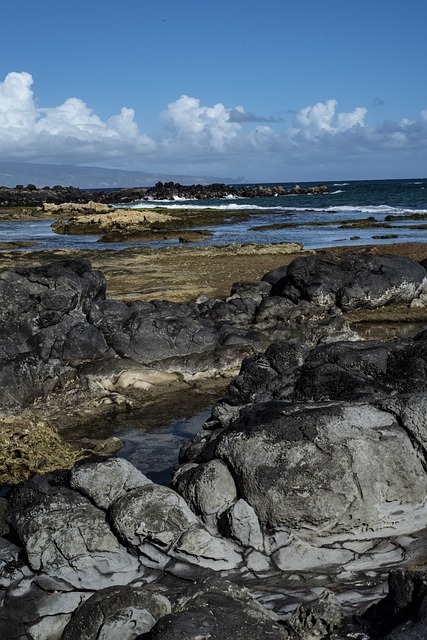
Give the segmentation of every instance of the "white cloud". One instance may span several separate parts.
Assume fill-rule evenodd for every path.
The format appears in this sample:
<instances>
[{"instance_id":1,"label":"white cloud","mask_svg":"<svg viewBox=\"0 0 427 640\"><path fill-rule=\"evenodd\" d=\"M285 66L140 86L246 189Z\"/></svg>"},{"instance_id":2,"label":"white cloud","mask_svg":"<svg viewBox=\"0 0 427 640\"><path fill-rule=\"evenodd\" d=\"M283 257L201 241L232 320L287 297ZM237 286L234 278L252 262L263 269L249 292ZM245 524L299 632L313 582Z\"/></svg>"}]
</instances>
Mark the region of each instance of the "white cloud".
<instances>
[{"instance_id":1,"label":"white cloud","mask_svg":"<svg viewBox=\"0 0 427 640\"><path fill-rule=\"evenodd\" d=\"M131 154L143 154L152 151L155 147L154 141L140 132L134 119L135 113L133 109L122 108L120 114L112 116L105 122L90 109L80 98L70 97L57 107L37 108L34 99L32 89L33 80L31 75L25 72L20 73L12 72L7 75L3 83L0 83L0 147L3 160L10 159L20 159L72 163L91 163L107 161L111 158L124 158Z\"/></svg>"},{"instance_id":2,"label":"white cloud","mask_svg":"<svg viewBox=\"0 0 427 640\"><path fill-rule=\"evenodd\" d=\"M222 153L230 142L234 141L241 129L240 125L230 119L231 110L225 108L223 104L219 103L211 107L200 106L200 100L184 95L177 100L169 104L167 108L161 115L167 126L162 142L165 149L173 152L183 145L197 150L204 149Z\"/></svg>"},{"instance_id":3,"label":"white cloud","mask_svg":"<svg viewBox=\"0 0 427 640\"><path fill-rule=\"evenodd\" d=\"M12 127L17 132L27 130L34 125L36 114L31 88L33 80L31 74L24 72L20 73L12 72L7 75L4 82L0 84L0 129Z\"/></svg>"},{"instance_id":4,"label":"white cloud","mask_svg":"<svg viewBox=\"0 0 427 640\"><path fill-rule=\"evenodd\" d=\"M96 136L114 135L114 131L110 131L98 116L92 113L92 112L83 101L77 98L69 98L61 105L55 108L45 109L38 119L35 129L36 132L45 132L52 135L69 135L77 138L86 140L91 137Z\"/></svg>"},{"instance_id":5,"label":"white cloud","mask_svg":"<svg viewBox=\"0 0 427 640\"><path fill-rule=\"evenodd\" d=\"M337 113L337 100L331 99L323 103L319 102L313 106L309 106L300 110L295 117L294 124L294 134L302 134L307 138L315 138L324 133L338 134L356 126L365 126L365 117L367 113L367 109L360 107L349 113Z\"/></svg>"},{"instance_id":6,"label":"white cloud","mask_svg":"<svg viewBox=\"0 0 427 640\"><path fill-rule=\"evenodd\" d=\"M333 178L344 173L348 177L366 175L370 167L379 172L394 167L393 175L423 174L427 165L427 107L416 120L386 121L376 125L366 124L367 109L360 106L349 112L340 112L335 98L304 107L295 114L292 125L287 127L282 121L253 114L241 106L226 107L222 102L206 107L195 97L184 95L169 104L160 115L161 128L149 135L141 132L135 119L135 110L124 106L119 113L103 121L81 98L71 97L58 106L39 108L32 92L33 79L30 73L8 73L0 87L0 156L2 160L21 160L73 164L87 164L178 173L232 176L245 175L251 180L316 179L316 170ZM287 105L276 105L285 113Z\"/></svg>"}]
</instances>

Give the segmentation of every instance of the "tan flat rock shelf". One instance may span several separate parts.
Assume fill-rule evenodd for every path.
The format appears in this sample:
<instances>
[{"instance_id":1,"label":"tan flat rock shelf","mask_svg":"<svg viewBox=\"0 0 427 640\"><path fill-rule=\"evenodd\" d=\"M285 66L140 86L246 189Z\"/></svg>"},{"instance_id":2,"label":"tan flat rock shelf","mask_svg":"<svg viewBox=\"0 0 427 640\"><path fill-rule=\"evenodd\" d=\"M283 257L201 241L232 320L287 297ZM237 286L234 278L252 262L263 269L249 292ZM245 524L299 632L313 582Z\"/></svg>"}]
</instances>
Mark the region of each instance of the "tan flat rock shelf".
<instances>
[{"instance_id":1,"label":"tan flat rock shelf","mask_svg":"<svg viewBox=\"0 0 427 640\"><path fill-rule=\"evenodd\" d=\"M0 270L10 269L19 265L35 266L65 259L80 257L90 259L94 268L104 272L107 283L107 297L111 299L144 300L163 299L173 301L191 301L201 294L220 299L228 297L233 283L241 281L258 281L269 271L283 265L289 264L295 257L316 253L372 250L378 252L399 255L419 261L427 257L427 242L412 243L396 243L378 246L328 248L306 251L298 243L238 244L222 246L189 247L184 244L163 249L142 247L119 250L63 250L41 251L5 251L0 253ZM388 307L371 311L360 310L351 321L361 322L366 314L369 321L384 321L423 322L426 311L406 308L392 312Z\"/></svg>"}]
</instances>

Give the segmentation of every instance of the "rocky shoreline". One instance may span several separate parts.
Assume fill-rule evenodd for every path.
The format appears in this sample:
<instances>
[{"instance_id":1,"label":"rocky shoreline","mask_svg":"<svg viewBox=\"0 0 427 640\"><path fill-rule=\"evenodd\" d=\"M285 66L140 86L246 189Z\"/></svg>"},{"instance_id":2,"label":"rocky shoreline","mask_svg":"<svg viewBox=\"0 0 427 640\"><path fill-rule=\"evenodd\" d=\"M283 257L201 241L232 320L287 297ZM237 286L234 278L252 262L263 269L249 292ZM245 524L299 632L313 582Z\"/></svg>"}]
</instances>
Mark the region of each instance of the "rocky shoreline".
<instances>
[{"instance_id":1,"label":"rocky shoreline","mask_svg":"<svg viewBox=\"0 0 427 640\"><path fill-rule=\"evenodd\" d=\"M153 187L147 188L143 199L162 200L172 200L180 198L201 200L211 198L239 197L248 198L269 197L283 195L295 195L318 194L327 193L329 188L325 185L318 185L310 187L303 187L296 185L290 188L286 188L280 185L242 185L238 186L221 184L222 183L207 185L195 185L187 186L172 182L163 183L159 182Z\"/></svg>"},{"instance_id":2,"label":"rocky shoreline","mask_svg":"<svg viewBox=\"0 0 427 640\"><path fill-rule=\"evenodd\" d=\"M144 188L125 188L104 191L100 189L94 190L82 189L70 186L66 187L59 185L48 187L38 188L34 185L18 185L14 188L6 187L0 187L0 207L28 207L41 206L45 203L52 204L63 204L67 203L86 204L90 202L109 204L123 204L143 199L162 200L172 200L178 197L190 199L223 198L227 196L253 198L275 195L295 195L312 193L316 194L329 192L327 186L321 185L303 188L298 185L288 189L281 186L246 185L238 186L222 184L200 185L182 185L178 183L170 182L165 183L159 182L154 187Z\"/></svg>"},{"instance_id":3,"label":"rocky shoreline","mask_svg":"<svg viewBox=\"0 0 427 640\"><path fill-rule=\"evenodd\" d=\"M166 210L161 208L125 208L128 204L134 202L172 200L179 198L202 200L209 198L225 198L244 197L254 199L265 196L280 195L297 195L325 193L329 190L323 185L305 188L296 185L288 190L280 186L260 185L235 187L222 184L184 186L173 182L164 184L160 182L151 188L128 188L110 191L94 190L90 191L71 187L54 186L38 189L33 185L18 185L14 188L0 187L0 217L2 222L22 220L52 220L52 228L56 233L66 235L99 235L98 242L106 243L178 241L182 243L196 243L208 239L213 232L202 227L215 226L231 219L244 220L250 217L251 211L234 211L207 209ZM37 244L27 242L20 245L13 244L9 248L23 248ZM0 249L8 249L6 242Z\"/></svg>"},{"instance_id":4,"label":"rocky shoreline","mask_svg":"<svg viewBox=\"0 0 427 640\"><path fill-rule=\"evenodd\" d=\"M0 344L2 421L12 445L2 464L16 488L2 504L6 512L0 540L0 628L4 637L49 640L108 637L132 640L206 637L285 638L308 640L312 638L417 638L424 621L426 515L427 332L390 342L362 340L345 319L350 314L377 312L397 306L424 313L427 306L427 262L365 250L302 255L267 272L259 280L236 282L225 299L200 296L189 301L145 300L127 301L109 298L104 274L82 259L8 268L0 276L2 334ZM111 412L135 410L160 389L218 379L235 374L202 430L184 446L170 487L153 483L125 460L114 457L87 457L88 451L75 451L76 465L65 449L63 461L40 459L38 469L23 462L29 435L62 414L61 430L72 429L80 414L101 421ZM390 571L390 594L382 601L379 588ZM57 455L59 446L56 433L45 431Z\"/></svg>"}]
</instances>

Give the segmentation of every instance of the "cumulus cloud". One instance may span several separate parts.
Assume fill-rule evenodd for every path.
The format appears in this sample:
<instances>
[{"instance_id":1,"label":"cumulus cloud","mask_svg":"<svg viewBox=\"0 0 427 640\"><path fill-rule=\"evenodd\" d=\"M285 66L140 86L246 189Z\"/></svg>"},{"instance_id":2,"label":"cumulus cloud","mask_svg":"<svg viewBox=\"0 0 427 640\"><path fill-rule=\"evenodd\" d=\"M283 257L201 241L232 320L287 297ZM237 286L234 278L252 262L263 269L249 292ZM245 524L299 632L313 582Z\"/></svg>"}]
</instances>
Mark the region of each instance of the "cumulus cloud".
<instances>
[{"instance_id":1,"label":"cumulus cloud","mask_svg":"<svg viewBox=\"0 0 427 640\"><path fill-rule=\"evenodd\" d=\"M178 173L233 176L245 174L252 180L287 179L290 174L307 178L307 166L316 171L321 167L333 177L348 168L347 178L385 162L396 164L395 175L411 173L409 167L421 167L414 173L421 173L427 160L427 107L416 120L385 121L374 126L367 124L367 109L361 105L349 112L340 111L337 101L333 99L305 106L295 113L292 124L288 126L281 120L255 115L241 106L228 107L221 103L210 106L203 105L198 98L184 95L169 104L160 115L160 127L149 134L143 133L138 126L134 109L125 107L104 121L79 97L70 97L58 106L38 107L32 91L33 77L27 72L11 72L0 84L0 155L2 160L21 160L73 164L86 164ZM284 113L287 105L277 105Z\"/></svg>"},{"instance_id":2,"label":"cumulus cloud","mask_svg":"<svg viewBox=\"0 0 427 640\"><path fill-rule=\"evenodd\" d=\"M114 115L105 122L90 109L80 98L70 97L57 107L41 108L36 107L32 89L33 77L27 72L11 72L0 85L0 147L3 159L17 159L40 160L56 162L74 162L78 163L102 161L107 159L124 157L131 153L147 153L155 148L154 140L145 135L141 134L134 119L135 110L124 107L118 115Z\"/></svg>"},{"instance_id":3,"label":"cumulus cloud","mask_svg":"<svg viewBox=\"0 0 427 640\"><path fill-rule=\"evenodd\" d=\"M316 138L323 133L330 133L335 135L357 126L361 127L365 126L365 117L368 110L360 106L350 113L337 113L337 100L331 99L323 103L319 102L313 106L309 106L302 109L297 113L294 123L295 127L294 134L301 133L307 138Z\"/></svg>"},{"instance_id":4,"label":"cumulus cloud","mask_svg":"<svg viewBox=\"0 0 427 640\"><path fill-rule=\"evenodd\" d=\"M12 128L16 136L34 125L36 118L36 114L31 87L33 81L31 75L25 72L21 73L12 72L7 75L5 81L0 84L0 127L3 129Z\"/></svg>"},{"instance_id":5,"label":"cumulus cloud","mask_svg":"<svg viewBox=\"0 0 427 640\"><path fill-rule=\"evenodd\" d=\"M164 147L173 151L183 145L195 149L210 149L215 152L223 153L228 145L238 136L241 126L230 119L230 110L220 103L216 104L212 107L201 106L198 99L184 95L177 100L169 104L167 108L161 115L167 126L162 142Z\"/></svg>"}]
</instances>

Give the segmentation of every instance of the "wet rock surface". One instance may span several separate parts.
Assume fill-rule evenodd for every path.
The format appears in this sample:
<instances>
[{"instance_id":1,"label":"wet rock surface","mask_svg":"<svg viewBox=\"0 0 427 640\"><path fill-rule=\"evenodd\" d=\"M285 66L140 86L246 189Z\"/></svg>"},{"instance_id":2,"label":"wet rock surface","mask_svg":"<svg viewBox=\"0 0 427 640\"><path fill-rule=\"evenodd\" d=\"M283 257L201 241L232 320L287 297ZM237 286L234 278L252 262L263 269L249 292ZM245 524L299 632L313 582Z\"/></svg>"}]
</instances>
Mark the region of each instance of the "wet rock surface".
<instances>
[{"instance_id":1,"label":"wet rock surface","mask_svg":"<svg viewBox=\"0 0 427 640\"><path fill-rule=\"evenodd\" d=\"M215 405L203 429L181 449L180 463L169 486L153 483L123 458L88 458L65 470L36 475L16 486L7 502L0 541L0 635L12 639L54 640L80 638L293 638L417 638L424 628L425 576L423 571L427 534L427 333L387 343L361 340L349 328L338 307L339 297L322 294L331 287L329 270L312 300L289 298L293 266L260 283L237 283L226 301L203 299L188 303L108 301L103 277L84 262L67 262L40 269L18 269L2 273L3 318L2 367L15 374L4 377L1 400L4 414L37 409L34 394L48 407L65 396L95 404L102 399L127 405L129 388L145 390L160 381L217 373L246 356L239 373ZM407 266L405 281L384 277L374 295L385 304L402 289L408 305L425 294L426 270L416 263ZM380 601L381 585L392 568L389 596ZM354 258L340 262L349 288L348 272L353 270ZM379 264L366 255L363 270L376 272ZM400 268L381 258L389 273ZM366 296L356 295L355 305L366 305Z\"/></svg>"}]
</instances>

